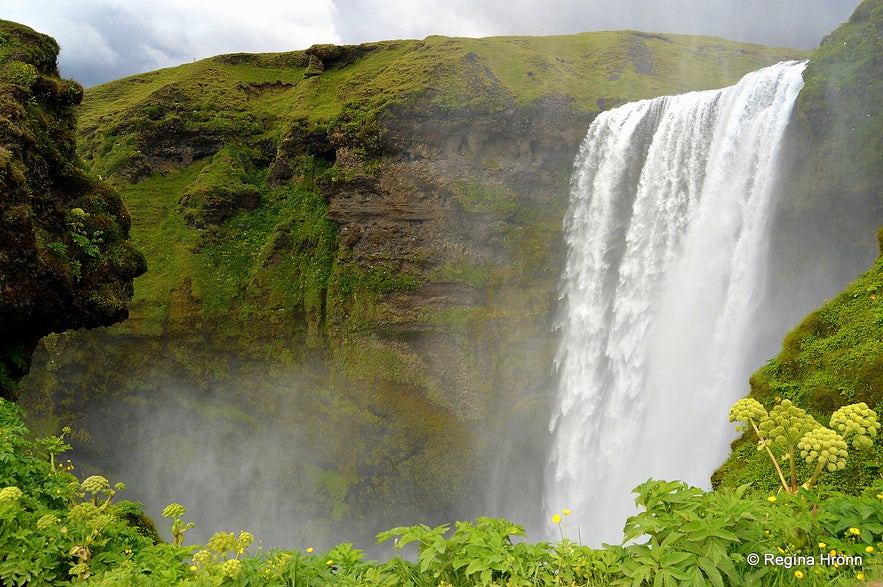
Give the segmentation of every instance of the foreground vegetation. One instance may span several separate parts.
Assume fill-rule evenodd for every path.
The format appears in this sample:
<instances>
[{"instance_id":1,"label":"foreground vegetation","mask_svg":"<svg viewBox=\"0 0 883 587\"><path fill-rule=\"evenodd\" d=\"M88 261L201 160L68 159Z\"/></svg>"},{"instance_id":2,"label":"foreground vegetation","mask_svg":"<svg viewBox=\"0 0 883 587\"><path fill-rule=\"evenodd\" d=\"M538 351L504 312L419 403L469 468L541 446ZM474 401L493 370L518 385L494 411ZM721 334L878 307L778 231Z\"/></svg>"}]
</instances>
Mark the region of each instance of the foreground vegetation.
<instances>
[{"instance_id":1,"label":"foreground vegetation","mask_svg":"<svg viewBox=\"0 0 883 587\"><path fill-rule=\"evenodd\" d=\"M169 523L172 543L163 542L138 503L117 499L126 486L95 475L78 481L72 463L59 457L68 447L62 434L32 441L22 419L22 408L0 399L0 584L6 585L293 585L462 586L474 585L853 585L883 575L883 479L859 496L808 488L775 495L750 497L746 486L707 493L679 482L649 480L635 489L636 503L643 511L627 520L623 544L591 548L571 539L567 509L551 518L560 530L560 539L553 543L527 541L523 527L503 519L482 518L454 525L398 527L378 534L378 542L391 544L390 557L386 562L366 561L362 552L351 544L341 544L323 553L307 550L264 550L248 531L216 533L205 545L185 545L186 532L195 525L185 520L185 507L171 503L163 512ZM408 547L416 544L416 557Z\"/></svg>"}]
</instances>

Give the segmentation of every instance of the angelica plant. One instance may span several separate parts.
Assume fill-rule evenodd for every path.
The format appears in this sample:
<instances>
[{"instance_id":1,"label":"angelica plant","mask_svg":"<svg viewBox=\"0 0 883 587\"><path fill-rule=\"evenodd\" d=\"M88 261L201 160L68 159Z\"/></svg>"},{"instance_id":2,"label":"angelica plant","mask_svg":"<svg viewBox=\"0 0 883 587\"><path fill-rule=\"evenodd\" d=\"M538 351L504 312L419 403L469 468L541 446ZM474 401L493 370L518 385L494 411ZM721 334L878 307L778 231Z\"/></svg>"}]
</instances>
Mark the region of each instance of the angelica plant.
<instances>
[{"instance_id":1,"label":"angelica plant","mask_svg":"<svg viewBox=\"0 0 883 587\"><path fill-rule=\"evenodd\" d=\"M242 530L236 538L233 533L221 532L214 534L209 540L205 547L197 551L192 558L193 563L190 570L213 580L218 579L222 581L226 578L234 578L242 571L242 563L240 559L246 551L254 542L254 536L249 532ZM228 555L232 552L233 556Z\"/></svg>"},{"instance_id":2,"label":"angelica plant","mask_svg":"<svg viewBox=\"0 0 883 587\"><path fill-rule=\"evenodd\" d=\"M64 441L64 436L71 433L71 427L64 426L61 434L57 436L53 435L43 438L37 440L38 444L42 446L49 455L50 462L53 472L57 471L55 457L59 454L71 449L72 447Z\"/></svg>"},{"instance_id":3,"label":"angelica plant","mask_svg":"<svg viewBox=\"0 0 883 587\"><path fill-rule=\"evenodd\" d=\"M799 456L809 464L815 463L813 474L802 486L807 489L812 487L823 470L834 471L844 469L848 452L847 439L852 438L852 447L859 448L871 445L880 425L877 421L875 412L863 402L842 407L833 414L830 420L830 428L822 426L810 415L786 398L768 412L760 403L751 398L742 398L730 408L729 417L730 422L744 422L753 429L758 438L758 450L765 450L770 458L784 489L791 494L797 493L798 485L795 458ZM788 463L790 480L786 478L781 466ZM747 430L748 426L737 426L737 430ZM773 451L780 453L778 459Z\"/></svg>"},{"instance_id":4,"label":"angelica plant","mask_svg":"<svg viewBox=\"0 0 883 587\"><path fill-rule=\"evenodd\" d=\"M113 497L119 492L125 489L125 483L118 483L111 487L108 480L104 477L99 475L94 475L87 478L80 484L81 495L84 499L88 493L92 495L91 500L92 504L102 510L106 509ZM103 503L99 506L99 500L104 499Z\"/></svg>"},{"instance_id":5,"label":"angelica plant","mask_svg":"<svg viewBox=\"0 0 883 587\"><path fill-rule=\"evenodd\" d=\"M162 516L165 518L173 518L173 523L171 529L173 536L173 545L182 547L184 534L188 530L196 526L195 522L189 522L185 523L182 518L186 511L185 507L176 503L172 503L163 509Z\"/></svg>"}]
</instances>

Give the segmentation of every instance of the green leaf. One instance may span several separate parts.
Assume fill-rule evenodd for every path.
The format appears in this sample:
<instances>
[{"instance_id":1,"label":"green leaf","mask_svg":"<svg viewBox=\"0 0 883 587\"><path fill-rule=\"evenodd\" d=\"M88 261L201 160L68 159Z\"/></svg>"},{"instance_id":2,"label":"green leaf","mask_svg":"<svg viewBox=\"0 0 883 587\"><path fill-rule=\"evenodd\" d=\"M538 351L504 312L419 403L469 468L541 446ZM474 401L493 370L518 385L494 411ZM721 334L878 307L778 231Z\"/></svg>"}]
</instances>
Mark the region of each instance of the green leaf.
<instances>
[{"instance_id":1,"label":"green leaf","mask_svg":"<svg viewBox=\"0 0 883 587\"><path fill-rule=\"evenodd\" d=\"M714 562L706 557L699 557L697 561L698 567L702 569L709 581L716 587L723 587L724 585L723 579Z\"/></svg>"},{"instance_id":2,"label":"green leaf","mask_svg":"<svg viewBox=\"0 0 883 587\"><path fill-rule=\"evenodd\" d=\"M687 552L670 551L664 553L659 559L661 565L665 567L674 567L679 566L683 563L695 557L695 555Z\"/></svg>"}]
</instances>

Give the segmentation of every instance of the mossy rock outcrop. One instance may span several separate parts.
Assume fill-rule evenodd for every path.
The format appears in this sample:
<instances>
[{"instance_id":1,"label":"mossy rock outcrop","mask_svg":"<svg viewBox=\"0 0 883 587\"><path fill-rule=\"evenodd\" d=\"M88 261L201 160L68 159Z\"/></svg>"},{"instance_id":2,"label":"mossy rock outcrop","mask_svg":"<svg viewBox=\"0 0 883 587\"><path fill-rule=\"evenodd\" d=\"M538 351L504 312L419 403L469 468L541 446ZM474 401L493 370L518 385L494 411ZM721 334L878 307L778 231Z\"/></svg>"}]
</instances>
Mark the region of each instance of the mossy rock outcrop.
<instances>
[{"instance_id":1,"label":"mossy rock outcrop","mask_svg":"<svg viewBox=\"0 0 883 587\"><path fill-rule=\"evenodd\" d=\"M145 258L127 241L131 221L118 193L89 174L76 153L75 108L83 98L83 88L74 81L60 79L56 64L59 47L52 38L17 24L0 20L0 342L0 397L17 398L17 381L28 372L32 352L39 339L49 333L111 324L126 318L133 291L133 279L145 271Z\"/></svg>"}]
</instances>

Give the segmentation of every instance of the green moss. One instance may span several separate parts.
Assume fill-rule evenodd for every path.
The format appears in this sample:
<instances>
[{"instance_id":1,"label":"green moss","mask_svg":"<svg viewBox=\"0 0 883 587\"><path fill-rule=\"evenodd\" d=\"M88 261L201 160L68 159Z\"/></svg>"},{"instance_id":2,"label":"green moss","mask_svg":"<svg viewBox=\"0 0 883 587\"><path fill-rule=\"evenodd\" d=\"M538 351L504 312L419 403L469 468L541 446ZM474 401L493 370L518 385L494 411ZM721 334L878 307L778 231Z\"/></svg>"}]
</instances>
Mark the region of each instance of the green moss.
<instances>
[{"instance_id":1,"label":"green moss","mask_svg":"<svg viewBox=\"0 0 883 587\"><path fill-rule=\"evenodd\" d=\"M34 68L41 74L49 76L58 76L56 61L59 49L57 42L51 37L41 34L26 26L0 19L0 65L6 65L12 63L27 65ZM17 68L22 69L19 64Z\"/></svg>"}]
</instances>

